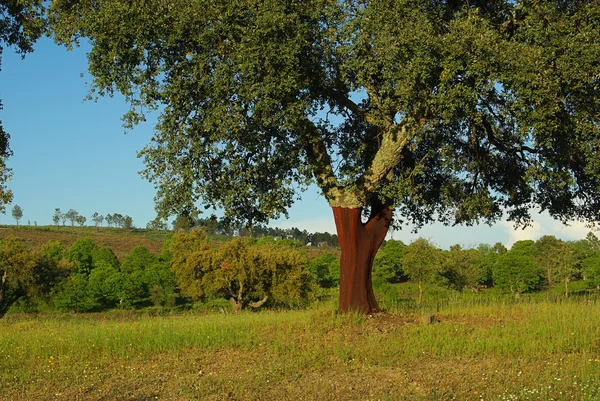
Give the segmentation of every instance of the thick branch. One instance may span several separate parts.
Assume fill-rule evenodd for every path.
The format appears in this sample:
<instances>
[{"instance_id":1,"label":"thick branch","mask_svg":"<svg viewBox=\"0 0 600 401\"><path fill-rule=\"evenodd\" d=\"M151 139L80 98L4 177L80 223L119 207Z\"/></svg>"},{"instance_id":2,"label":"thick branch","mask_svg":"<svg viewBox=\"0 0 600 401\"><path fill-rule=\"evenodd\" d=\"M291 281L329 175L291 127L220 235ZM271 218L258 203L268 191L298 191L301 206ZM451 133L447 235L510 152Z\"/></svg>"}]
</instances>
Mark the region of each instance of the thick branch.
<instances>
[{"instance_id":1,"label":"thick branch","mask_svg":"<svg viewBox=\"0 0 600 401\"><path fill-rule=\"evenodd\" d=\"M324 141L314 124L310 120L306 119L305 135L301 138L308 160L314 171L314 175L318 186L320 187L331 206L339 206L357 208L364 206L366 204L364 200L357 197L355 192L345 191L339 183L334 173L330 156L327 151Z\"/></svg>"},{"instance_id":2,"label":"thick branch","mask_svg":"<svg viewBox=\"0 0 600 401\"><path fill-rule=\"evenodd\" d=\"M363 174L358 181L361 192L368 194L373 192L381 181L386 177L401 160L402 151L408 142L413 131L408 129L405 123L388 131L383 134L381 144L370 166Z\"/></svg>"},{"instance_id":3,"label":"thick branch","mask_svg":"<svg viewBox=\"0 0 600 401\"><path fill-rule=\"evenodd\" d=\"M265 297L259 301L255 302L249 302L248 305L253 308L258 308L262 306L268 299L268 296L265 295Z\"/></svg>"},{"instance_id":4,"label":"thick branch","mask_svg":"<svg viewBox=\"0 0 600 401\"><path fill-rule=\"evenodd\" d=\"M329 96L338 103L346 108L356 115L363 119L368 123L373 124L374 120L372 116L366 111L348 97L334 90L331 90L327 92Z\"/></svg>"}]
</instances>

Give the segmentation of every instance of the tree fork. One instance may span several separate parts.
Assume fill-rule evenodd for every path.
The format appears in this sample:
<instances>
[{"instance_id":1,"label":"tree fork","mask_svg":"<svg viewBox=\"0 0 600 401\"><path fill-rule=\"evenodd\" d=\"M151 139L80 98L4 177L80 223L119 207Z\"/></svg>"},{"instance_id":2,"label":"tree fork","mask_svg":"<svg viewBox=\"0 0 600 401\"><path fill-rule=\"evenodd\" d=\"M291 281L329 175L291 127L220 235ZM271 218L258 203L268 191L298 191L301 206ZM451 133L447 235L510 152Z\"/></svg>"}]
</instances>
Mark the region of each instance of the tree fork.
<instances>
[{"instance_id":1,"label":"tree fork","mask_svg":"<svg viewBox=\"0 0 600 401\"><path fill-rule=\"evenodd\" d=\"M352 208L332 207L338 236L338 241L341 248L339 312L345 312L354 311L362 313L370 313L379 311L372 288L372 267L375 256L388 231L392 216L391 208L385 207L373 212L368 222L364 224L361 221L362 208Z\"/></svg>"}]
</instances>

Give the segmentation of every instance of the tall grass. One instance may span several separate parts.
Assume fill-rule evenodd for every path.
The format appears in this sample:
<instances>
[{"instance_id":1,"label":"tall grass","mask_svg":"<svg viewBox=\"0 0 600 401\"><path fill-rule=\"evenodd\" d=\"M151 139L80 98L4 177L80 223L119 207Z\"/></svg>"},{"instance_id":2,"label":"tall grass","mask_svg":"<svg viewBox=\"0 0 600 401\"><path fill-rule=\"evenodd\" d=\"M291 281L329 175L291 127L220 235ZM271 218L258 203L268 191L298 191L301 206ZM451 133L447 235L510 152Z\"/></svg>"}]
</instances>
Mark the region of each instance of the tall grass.
<instances>
[{"instance_id":1,"label":"tall grass","mask_svg":"<svg viewBox=\"0 0 600 401\"><path fill-rule=\"evenodd\" d=\"M469 297L435 308L439 323L427 324L420 316L432 312L425 310L369 316L335 313L333 305L325 303L311 310L230 314L190 313L161 316L123 314L39 316L9 316L0 323L0 399L44 399L46 386L87 394L90 388L102 389L103 394L125 394L126 390L139 395L157 394L159 399L276 399L281 393L292 399L478 399L594 400L600 397L600 324L594 317L600 315L600 304L593 302L552 302L544 301L489 304L471 304ZM169 375L169 385L154 386L164 375ZM89 394L82 399L99 399Z\"/></svg>"}]
</instances>

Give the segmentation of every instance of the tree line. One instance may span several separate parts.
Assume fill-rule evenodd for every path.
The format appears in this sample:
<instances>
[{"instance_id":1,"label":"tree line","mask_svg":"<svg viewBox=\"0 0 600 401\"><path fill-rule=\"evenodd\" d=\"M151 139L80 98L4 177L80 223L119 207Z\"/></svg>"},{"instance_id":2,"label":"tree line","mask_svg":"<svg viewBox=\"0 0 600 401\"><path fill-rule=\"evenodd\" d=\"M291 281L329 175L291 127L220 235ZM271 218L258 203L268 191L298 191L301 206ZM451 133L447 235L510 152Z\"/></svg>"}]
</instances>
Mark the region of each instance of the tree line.
<instances>
[{"instance_id":1,"label":"tree line","mask_svg":"<svg viewBox=\"0 0 600 401\"><path fill-rule=\"evenodd\" d=\"M230 302L233 312L249 307L299 307L317 299L321 288L338 287L340 280L340 259L334 254L326 253L310 261L296 240L275 241L272 237L238 237L217 247L203 229L176 232L165 242L161 254L155 255L142 246L134 247L120 262L110 248L96 246L90 238L81 238L67 248L57 240L31 250L19 239L10 237L0 240L0 317L16 302L49 310L85 312L116 308L167 307L219 299ZM439 249L430 240L419 238L408 245L396 240L387 240L374 260L373 281L376 291L385 292L388 286L411 281L419 286L417 305L421 305L425 284L433 284L457 291L478 291L494 287L506 293L519 294L552 289L558 285L562 286L565 296L569 295L570 281L583 280L589 288L600 288L600 240L591 231L583 240L566 242L551 236L517 242L509 249L499 243L467 249L455 244L448 250Z\"/></svg>"}]
</instances>

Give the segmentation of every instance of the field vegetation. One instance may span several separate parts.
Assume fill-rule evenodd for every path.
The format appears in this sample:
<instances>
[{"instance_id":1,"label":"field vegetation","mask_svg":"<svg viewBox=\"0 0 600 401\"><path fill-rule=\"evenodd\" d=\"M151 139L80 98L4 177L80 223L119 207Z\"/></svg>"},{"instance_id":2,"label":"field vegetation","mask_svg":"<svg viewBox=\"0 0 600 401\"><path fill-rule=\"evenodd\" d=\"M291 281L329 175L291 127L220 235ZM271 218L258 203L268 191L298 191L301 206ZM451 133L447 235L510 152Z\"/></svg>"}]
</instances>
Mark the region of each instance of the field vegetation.
<instances>
[{"instance_id":1,"label":"field vegetation","mask_svg":"<svg viewBox=\"0 0 600 401\"><path fill-rule=\"evenodd\" d=\"M594 233L579 241L566 242L550 238L518 242L510 250L497 243L466 250L457 245L443 251L424 238L409 244L387 240L375 260L373 280L377 302L384 312L366 315L336 313L339 278L339 249L304 246L298 240L207 235L200 231L171 233L165 231L21 226L0 240L1 268L8 272L4 295L8 311L0 323L0 400L297 400L596 400L600 395L600 325L594 317L600 313L597 272L599 243ZM124 252L119 256L100 239L119 241ZM139 240L155 242L154 251L137 244ZM61 234L76 237L71 243L60 242Z\"/></svg>"},{"instance_id":2,"label":"field vegetation","mask_svg":"<svg viewBox=\"0 0 600 401\"><path fill-rule=\"evenodd\" d=\"M71 315L8 315L0 324L0 399L7 400L256 400L564 400L597 400L600 394L600 326L594 317L600 313L600 304L595 300L572 299L553 302L540 298L486 298L476 301L470 297L458 297L434 308L398 310L372 315L336 314L333 303L317 303L305 310L247 312L224 314L199 310L162 314L157 311Z\"/></svg>"}]
</instances>

